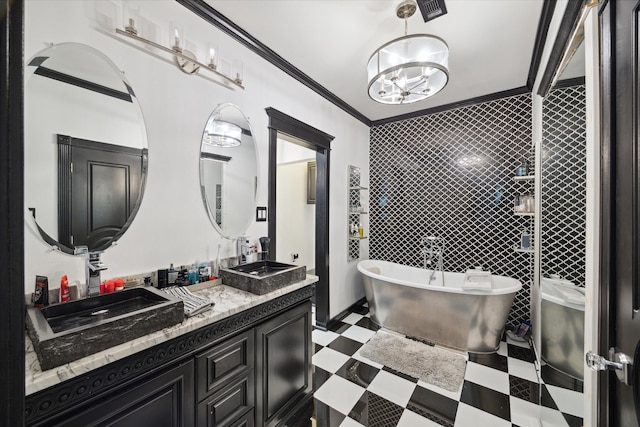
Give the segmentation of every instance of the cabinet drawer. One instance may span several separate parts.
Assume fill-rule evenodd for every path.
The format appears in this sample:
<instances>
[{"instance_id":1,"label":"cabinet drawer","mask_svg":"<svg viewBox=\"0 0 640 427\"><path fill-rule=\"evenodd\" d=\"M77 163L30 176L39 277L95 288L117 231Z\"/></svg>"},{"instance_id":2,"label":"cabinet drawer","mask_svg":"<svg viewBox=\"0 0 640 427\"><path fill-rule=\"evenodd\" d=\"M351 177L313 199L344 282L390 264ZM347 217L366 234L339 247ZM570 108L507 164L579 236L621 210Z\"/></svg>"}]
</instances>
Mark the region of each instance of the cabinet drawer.
<instances>
[{"instance_id":1,"label":"cabinet drawer","mask_svg":"<svg viewBox=\"0 0 640 427\"><path fill-rule=\"evenodd\" d=\"M197 408L197 413L198 427L220 427L235 426L235 422L241 420L237 417L253 408L254 404L254 372L252 368L246 374L239 378L230 382L224 387L199 404ZM251 418L251 424L245 424L248 426L253 426L253 415ZM240 422L239 426L245 425Z\"/></svg>"},{"instance_id":2,"label":"cabinet drawer","mask_svg":"<svg viewBox=\"0 0 640 427\"><path fill-rule=\"evenodd\" d=\"M230 427L254 427L255 423L254 416L254 410L251 410L245 414L232 424L231 425Z\"/></svg>"},{"instance_id":3,"label":"cabinet drawer","mask_svg":"<svg viewBox=\"0 0 640 427\"><path fill-rule=\"evenodd\" d=\"M197 374L197 399L201 400L221 387L228 380L253 367L254 363L254 332L253 329L228 340L196 356Z\"/></svg>"}]
</instances>

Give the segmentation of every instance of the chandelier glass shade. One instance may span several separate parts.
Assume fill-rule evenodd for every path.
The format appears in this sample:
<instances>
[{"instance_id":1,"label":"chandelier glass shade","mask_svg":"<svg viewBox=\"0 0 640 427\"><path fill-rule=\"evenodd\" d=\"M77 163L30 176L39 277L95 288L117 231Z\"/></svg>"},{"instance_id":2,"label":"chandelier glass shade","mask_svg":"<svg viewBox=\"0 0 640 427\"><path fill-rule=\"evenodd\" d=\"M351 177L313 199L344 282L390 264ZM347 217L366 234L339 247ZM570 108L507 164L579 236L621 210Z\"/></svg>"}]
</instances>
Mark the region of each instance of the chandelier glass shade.
<instances>
[{"instance_id":1,"label":"chandelier glass shade","mask_svg":"<svg viewBox=\"0 0 640 427\"><path fill-rule=\"evenodd\" d=\"M207 128L205 137L203 138L203 142L212 145L222 147L235 147L241 145L242 130L240 127L232 123L220 120L213 120Z\"/></svg>"},{"instance_id":2,"label":"chandelier glass shade","mask_svg":"<svg viewBox=\"0 0 640 427\"><path fill-rule=\"evenodd\" d=\"M377 49L370 58L367 67L369 96L375 101L386 104L407 104L419 101L434 95L444 88L448 81L448 63L449 49L445 41L436 36L424 34L417 34L404 36L391 41Z\"/></svg>"}]
</instances>

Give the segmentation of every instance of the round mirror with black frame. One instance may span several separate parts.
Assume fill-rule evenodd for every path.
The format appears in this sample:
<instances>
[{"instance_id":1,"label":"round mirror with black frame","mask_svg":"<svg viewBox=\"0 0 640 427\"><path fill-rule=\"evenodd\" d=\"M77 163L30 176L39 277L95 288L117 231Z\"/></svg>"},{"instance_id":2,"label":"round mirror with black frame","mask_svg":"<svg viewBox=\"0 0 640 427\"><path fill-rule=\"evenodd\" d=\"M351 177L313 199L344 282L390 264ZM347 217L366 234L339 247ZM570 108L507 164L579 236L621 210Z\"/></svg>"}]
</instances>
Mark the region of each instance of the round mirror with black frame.
<instances>
[{"instance_id":1,"label":"round mirror with black frame","mask_svg":"<svg viewBox=\"0 0 640 427\"><path fill-rule=\"evenodd\" d=\"M208 119L202 137L200 155L200 179L202 198L209 217L215 229L225 238L234 238L246 232L255 212L258 183L258 164L257 149L249 122L240 109L232 104L227 103L217 106Z\"/></svg>"},{"instance_id":2,"label":"round mirror with black frame","mask_svg":"<svg viewBox=\"0 0 640 427\"><path fill-rule=\"evenodd\" d=\"M142 200L145 186L148 161L148 145L146 129L141 109L134 92L123 73L107 56L92 47L77 43L60 43L38 52L25 66L25 205L34 217L40 235L45 242L67 253L74 253L76 247L85 246L91 251L102 251L114 243L127 229L133 220Z\"/></svg>"}]
</instances>

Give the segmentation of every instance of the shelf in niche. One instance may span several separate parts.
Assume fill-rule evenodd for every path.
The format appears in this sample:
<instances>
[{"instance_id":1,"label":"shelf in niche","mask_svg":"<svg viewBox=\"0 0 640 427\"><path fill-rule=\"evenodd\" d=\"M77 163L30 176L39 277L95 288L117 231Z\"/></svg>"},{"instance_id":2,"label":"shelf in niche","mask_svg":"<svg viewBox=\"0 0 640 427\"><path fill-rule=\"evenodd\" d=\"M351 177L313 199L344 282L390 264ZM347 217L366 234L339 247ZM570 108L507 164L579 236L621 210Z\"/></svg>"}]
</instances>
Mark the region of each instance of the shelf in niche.
<instances>
[{"instance_id":1,"label":"shelf in niche","mask_svg":"<svg viewBox=\"0 0 640 427\"><path fill-rule=\"evenodd\" d=\"M534 180L536 176L532 175L527 175L525 176L515 176L512 178L516 181L523 181Z\"/></svg>"},{"instance_id":2,"label":"shelf in niche","mask_svg":"<svg viewBox=\"0 0 640 427\"><path fill-rule=\"evenodd\" d=\"M534 251L534 249L524 249L516 247L514 249L515 252L524 253L533 253Z\"/></svg>"},{"instance_id":3,"label":"shelf in niche","mask_svg":"<svg viewBox=\"0 0 640 427\"><path fill-rule=\"evenodd\" d=\"M350 189L348 190L368 190L368 188L366 187L356 186L352 186L348 188Z\"/></svg>"},{"instance_id":4,"label":"shelf in niche","mask_svg":"<svg viewBox=\"0 0 640 427\"><path fill-rule=\"evenodd\" d=\"M535 212L514 212L514 215L519 216L535 216Z\"/></svg>"},{"instance_id":5,"label":"shelf in niche","mask_svg":"<svg viewBox=\"0 0 640 427\"><path fill-rule=\"evenodd\" d=\"M363 240L368 238L368 236L358 237L360 236L348 236L349 240Z\"/></svg>"},{"instance_id":6,"label":"shelf in niche","mask_svg":"<svg viewBox=\"0 0 640 427\"><path fill-rule=\"evenodd\" d=\"M349 211L349 214L352 215L364 214L368 214L368 212L364 211Z\"/></svg>"}]
</instances>

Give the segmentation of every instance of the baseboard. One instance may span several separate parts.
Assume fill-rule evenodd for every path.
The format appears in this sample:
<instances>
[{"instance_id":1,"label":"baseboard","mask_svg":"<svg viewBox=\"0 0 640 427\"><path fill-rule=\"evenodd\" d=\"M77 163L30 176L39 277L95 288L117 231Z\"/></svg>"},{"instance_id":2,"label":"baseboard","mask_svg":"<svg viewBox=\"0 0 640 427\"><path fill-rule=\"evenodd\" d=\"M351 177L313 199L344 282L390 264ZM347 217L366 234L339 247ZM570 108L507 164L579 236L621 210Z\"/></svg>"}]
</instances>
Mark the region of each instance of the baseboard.
<instances>
[{"instance_id":1,"label":"baseboard","mask_svg":"<svg viewBox=\"0 0 640 427\"><path fill-rule=\"evenodd\" d=\"M324 330L329 329L339 321L345 317L357 308L361 306L366 302L366 298L364 296L346 309L341 312L330 320L327 325L326 329L320 328Z\"/></svg>"}]
</instances>

